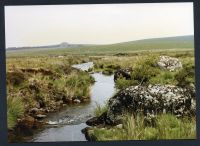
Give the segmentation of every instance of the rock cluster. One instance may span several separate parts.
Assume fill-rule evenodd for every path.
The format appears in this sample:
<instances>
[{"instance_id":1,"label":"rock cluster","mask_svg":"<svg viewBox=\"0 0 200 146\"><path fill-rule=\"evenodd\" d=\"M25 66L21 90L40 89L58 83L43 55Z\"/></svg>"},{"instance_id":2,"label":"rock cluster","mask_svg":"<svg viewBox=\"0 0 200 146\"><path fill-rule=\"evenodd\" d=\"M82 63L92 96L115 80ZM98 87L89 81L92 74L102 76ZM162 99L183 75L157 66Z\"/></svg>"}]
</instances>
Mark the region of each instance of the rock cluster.
<instances>
[{"instance_id":1,"label":"rock cluster","mask_svg":"<svg viewBox=\"0 0 200 146\"><path fill-rule=\"evenodd\" d=\"M165 69L170 71L174 71L178 69L182 68L182 64L179 60L179 59L167 56L160 56L160 59L157 64L158 64L158 65L161 69Z\"/></svg>"},{"instance_id":2,"label":"rock cluster","mask_svg":"<svg viewBox=\"0 0 200 146\"><path fill-rule=\"evenodd\" d=\"M118 78L122 77L128 80L129 79L131 79L131 75L132 69L119 69L115 71L114 76L114 80L115 82Z\"/></svg>"},{"instance_id":3,"label":"rock cluster","mask_svg":"<svg viewBox=\"0 0 200 146\"><path fill-rule=\"evenodd\" d=\"M186 115L190 115L194 114L195 110L195 105L194 107L195 102L194 98L188 89L186 89L171 85L151 85L147 86L133 86L129 87L124 90L121 91L111 98L110 99L108 103L108 108L107 112L103 113L100 117L96 117L89 120L85 123L91 126L94 126L102 124L115 125L120 123L122 119L122 114L125 112L138 113L142 113L145 115L155 115L159 113L171 113L179 117Z\"/></svg>"}]
</instances>

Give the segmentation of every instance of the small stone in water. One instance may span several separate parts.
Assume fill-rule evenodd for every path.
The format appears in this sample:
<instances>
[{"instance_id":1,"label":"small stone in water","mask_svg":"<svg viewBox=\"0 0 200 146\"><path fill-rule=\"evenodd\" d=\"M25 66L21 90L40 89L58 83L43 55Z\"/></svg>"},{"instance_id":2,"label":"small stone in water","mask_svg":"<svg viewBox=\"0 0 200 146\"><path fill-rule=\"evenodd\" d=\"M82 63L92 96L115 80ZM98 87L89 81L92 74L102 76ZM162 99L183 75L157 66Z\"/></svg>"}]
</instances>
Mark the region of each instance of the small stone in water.
<instances>
[{"instance_id":1,"label":"small stone in water","mask_svg":"<svg viewBox=\"0 0 200 146\"><path fill-rule=\"evenodd\" d=\"M79 103L82 102L78 99L75 99L74 102L75 103Z\"/></svg>"},{"instance_id":2,"label":"small stone in water","mask_svg":"<svg viewBox=\"0 0 200 146\"><path fill-rule=\"evenodd\" d=\"M47 124L52 125L58 124L57 123L57 121L48 121Z\"/></svg>"},{"instance_id":3,"label":"small stone in water","mask_svg":"<svg viewBox=\"0 0 200 146\"><path fill-rule=\"evenodd\" d=\"M39 114L35 116L37 117L35 118L41 119L46 117L46 115Z\"/></svg>"}]
</instances>

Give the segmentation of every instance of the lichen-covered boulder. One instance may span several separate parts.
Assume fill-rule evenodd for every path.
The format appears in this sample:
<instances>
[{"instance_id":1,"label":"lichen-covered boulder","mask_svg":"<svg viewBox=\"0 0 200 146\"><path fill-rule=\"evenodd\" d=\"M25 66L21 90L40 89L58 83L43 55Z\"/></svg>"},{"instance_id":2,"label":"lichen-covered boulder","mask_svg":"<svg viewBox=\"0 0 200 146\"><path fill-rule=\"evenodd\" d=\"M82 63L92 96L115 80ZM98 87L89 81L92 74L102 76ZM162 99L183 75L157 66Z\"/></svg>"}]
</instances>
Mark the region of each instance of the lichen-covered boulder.
<instances>
[{"instance_id":1,"label":"lichen-covered boulder","mask_svg":"<svg viewBox=\"0 0 200 146\"><path fill-rule=\"evenodd\" d=\"M138 114L136 113L143 113L145 116L150 114L151 115L156 115L160 113L170 113L176 115L177 117L181 117L185 115L190 115L195 114L195 100L189 89L183 88L178 87L173 85L150 85L148 86L132 86L125 89L121 91L111 98L110 99L108 103L108 110L98 118L95 121L93 118L93 123L89 123L90 125L94 125L94 124L97 120L99 125L100 121L103 125L105 123L109 125L114 125L119 124L122 119L122 115L127 112ZM104 118L103 123L102 121Z\"/></svg>"},{"instance_id":2,"label":"lichen-covered boulder","mask_svg":"<svg viewBox=\"0 0 200 146\"><path fill-rule=\"evenodd\" d=\"M174 71L178 69L182 68L182 64L180 60L179 62L179 59L167 56L160 56L160 58L157 64L158 64L158 66L162 69L169 70L170 71Z\"/></svg>"}]
</instances>

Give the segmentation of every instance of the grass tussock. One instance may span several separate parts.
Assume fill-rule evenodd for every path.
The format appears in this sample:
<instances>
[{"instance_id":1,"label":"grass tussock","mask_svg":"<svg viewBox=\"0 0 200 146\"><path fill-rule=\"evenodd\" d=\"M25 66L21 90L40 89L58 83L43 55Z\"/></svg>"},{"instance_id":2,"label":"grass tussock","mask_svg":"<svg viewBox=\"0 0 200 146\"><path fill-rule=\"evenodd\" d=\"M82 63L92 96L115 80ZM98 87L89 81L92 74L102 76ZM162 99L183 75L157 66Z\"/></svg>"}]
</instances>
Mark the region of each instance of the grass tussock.
<instances>
[{"instance_id":1,"label":"grass tussock","mask_svg":"<svg viewBox=\"0 0 200 146\"><path fill-rule=\"evenodd\" d=\"M112 128L101 128L103 129L94 128L93 131L94 136L96 137L98 141L120 140L149 140L170 139L195 139L196 137L196 123L195 118L190 119L184 118L186 119L177 119L174 115L166 114L162 114L164 115L159 115L156 120L156 124L155 126L147 125L145 124L143 116L139 116L135 117L132 115L127 115L125 116L123 122L124 120L123 127L121 128L116 127Z\"/></svg>"},{"instance_id":2,"label":"grass tussock","mask_svg":"<svg viewBox=\"0 0 200 146\"><path fill-rule=\"evenodd\" d=\"M151 55L145 58L140 58L136 63L135 68L134 66L134 71L132 72L131 77L133 80L137 81L137 84L149 83L149 82L151 78L156 76L160 72L159 68L156 67L156 64L158 60L158 56L154 55Z\"/></svg>"},{"instance_id":3,"label":"grass tussock","mask_svg":"<svg viewBox=\"0 0 200 146\"><path fill-rule=\"evenodd\" d=\"M108 107L108 103L106 103L102 106L98 104L96 104L96 107L94 111L94 115L97 117L98 117L103 114L103 113L107 111Z\"/></svg>"},{"instance_id":4,"label":"grass tussock","mask_svg":"<svg viewBox=\"0 0 200 146\"><path fill-rule=\"evenodd\" d=\"M8 107L7 111L8 123L7 121L8 125L8 129L11 129L9 130L13 129L17 122L17 119L21 117L23 115L24 111L24 106L21 98L17 97L13 98L12 97L8 97L7 100L7 109Z\"/></svg>"},{"instance_id":5,"label":"grass tussock","mask_svg":"<svg viewBox=\"0 0 200 146\"><path fill-rule=\"evenodd\" d=\"M116 80L116 85L115 86L119 89L124 89L132 85L138 84L137 83L137 81L133 80L127 80L124 78L120 78Z\"/></svg>"},{"instance_id":6,"label":"grass tussock","mask_svg":"<svg viewBox=\"0 0 200 146\"><path fill-rule=\"evenodd\" d=\"M59 83L55 85L63 86L60 88L64 88L64 90L67 96L70 98L77 97L75 98L88 97L90 96L90 86L94 81L94 79L86 73L82 72L78 73L71 73L68 77L67 75L66 79L61 79L61 85L59 81L57 82Z\"/></svg>"},{"instance_id":7,"label":"grass tussock","mask_svg":"<svg viewBox=\"0 0 200 146\"><path fill-rule=\"evenodd\" d=\"M154 84L164 84L162 85L167 84L177 84L177 82L175 78L175 75L178 73L174 72L166 71L162 71L154 77L149 80L149 83Z\"/></svg>"},{"instance_id":8,"label":"grass tussock","mask_svg":"<svg viewBox=\"0 0 200 146\"><path fill-rule=\"evenodd\" d=\"M186 65L185 63L183 67L180 71L179 70L175 76L175 78L177 81L177 85L183 87L187 86L191 84L194 84L195 82L195 69L194 64L190 63L190 65L188 62Z\"/></svg>"}]
</instances>

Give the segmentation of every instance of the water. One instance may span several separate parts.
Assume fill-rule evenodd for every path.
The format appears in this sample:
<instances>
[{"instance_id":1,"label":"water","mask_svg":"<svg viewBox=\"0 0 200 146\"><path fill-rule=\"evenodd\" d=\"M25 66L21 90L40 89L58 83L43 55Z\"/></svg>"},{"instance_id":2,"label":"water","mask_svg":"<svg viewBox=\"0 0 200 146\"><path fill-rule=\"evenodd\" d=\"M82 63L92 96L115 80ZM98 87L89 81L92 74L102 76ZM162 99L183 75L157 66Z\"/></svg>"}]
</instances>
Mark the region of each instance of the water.
<instances>
[{"instance_id":1,"label":"water","mask_svg":"<svg viewBox=\"0 0 200 146\"><path fill-rule=\"evenodd\" d=\"M79 69L83 71L88 71L88 69L93 67L94 63L93 65L93 62L86 62L88 63L76 64L71 66L78 69Z\"/></svg>"},{"instance_id":2,"label":"water","mask_svg":"<svg viewBox=\"0 0 200 146\"><path fill-rule=\"evenodd\" d=\"M85 137L81 132L80 130L86 127L86 124L82 123L81 124L75 125L68 125L55 127L51 127L46 129L42 132L36 135L36 137L31 141L36 142L47 142L64 141L86 141L85 138Z\"/></svg>"},{"instance_id":3,"label":"water","mask_svg":"<svg viewBox=\"0 0 200 146\"><path fill-rule=\"evenodd\" d=\"M104 75L100 73L95 73L90 75L95 78L96 83L95 81L94 85L92 85L91 90L91 101L87 103L80 104L68 106L57 113L52 114L46 119L49 123L49 125L45 127L45 129L32 136L31 142L43 142L62 141L86 141L85 136L81 131L84 128L88 126L84 123L94 115L94 110L97 104L99 105L103 105L115 92L114 81L114 77L113 75L109 76ZM76 65L73 65L73 67L83 70L87 70L93 66L93 62L89 62L87 63L80 64Z\"/></svg>"}]
</instances>

